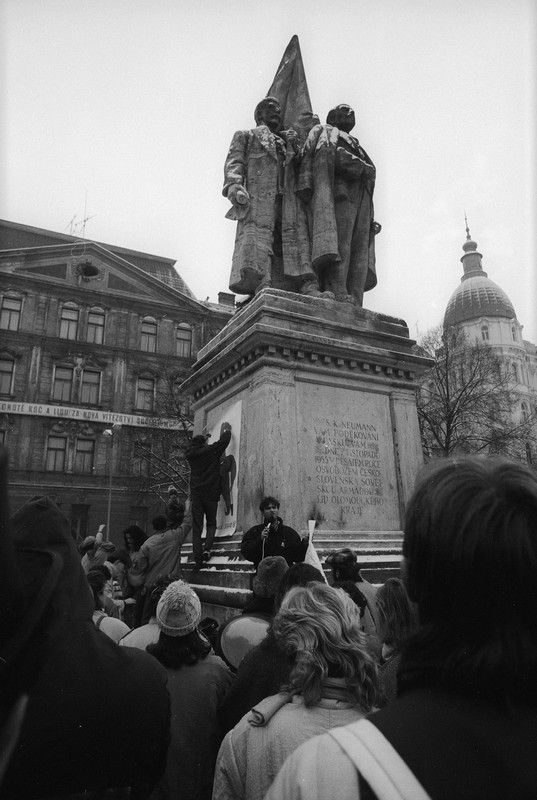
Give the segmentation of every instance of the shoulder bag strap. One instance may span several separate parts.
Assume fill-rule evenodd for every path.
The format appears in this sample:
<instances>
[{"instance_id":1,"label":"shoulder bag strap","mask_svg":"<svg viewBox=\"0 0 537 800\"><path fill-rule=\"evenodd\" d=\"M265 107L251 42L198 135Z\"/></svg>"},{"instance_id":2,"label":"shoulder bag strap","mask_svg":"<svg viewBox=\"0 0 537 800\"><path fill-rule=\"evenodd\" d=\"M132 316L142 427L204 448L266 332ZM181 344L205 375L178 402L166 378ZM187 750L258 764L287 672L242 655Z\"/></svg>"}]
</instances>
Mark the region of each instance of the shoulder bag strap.
<instances>
[{"instance_id":1,"label":"shoulder bag strap","mask_svg":"<svg viewBox=\"0 0 537 800\"><path fill-rule=\"evenodd\" d=\"M429 796L401 757L380 731L368 720L363 719L348 726L328 731L329 735L337 742L359 771L379 800L430 800Z\"/></svg>"}]
</instances>

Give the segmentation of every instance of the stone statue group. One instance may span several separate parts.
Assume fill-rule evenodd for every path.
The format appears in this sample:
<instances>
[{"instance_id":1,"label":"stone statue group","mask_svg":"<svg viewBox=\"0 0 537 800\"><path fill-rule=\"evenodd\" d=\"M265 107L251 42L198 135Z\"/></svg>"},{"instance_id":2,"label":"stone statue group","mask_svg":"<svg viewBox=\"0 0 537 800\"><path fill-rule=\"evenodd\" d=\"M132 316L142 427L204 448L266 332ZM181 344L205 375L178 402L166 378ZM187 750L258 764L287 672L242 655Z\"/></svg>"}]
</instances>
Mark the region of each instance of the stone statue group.
<instances>
[{"instance_id":1,"label":"stone statue group","mask_svg":"<svg viewBox=\"0 0 537 800\"><path fill-rule=\"evenodd\" d=\"M230 281L230 291L244 295L253 295L269 286L314 297L339 300L362 305L364 292L376 286L374 239L381 226L373 220L373 195L376 172L374 164L351 132L355 124L355 112L347 104L338 105L329 112L325 124L318 124L318 118L310 115L309 124L281 131L283 117L279 101L268 95L257 106L254 113L256 127L235 132L225 164L224 194L233 205L226 216L238 222Z\"/></svg>"}]
</instances>

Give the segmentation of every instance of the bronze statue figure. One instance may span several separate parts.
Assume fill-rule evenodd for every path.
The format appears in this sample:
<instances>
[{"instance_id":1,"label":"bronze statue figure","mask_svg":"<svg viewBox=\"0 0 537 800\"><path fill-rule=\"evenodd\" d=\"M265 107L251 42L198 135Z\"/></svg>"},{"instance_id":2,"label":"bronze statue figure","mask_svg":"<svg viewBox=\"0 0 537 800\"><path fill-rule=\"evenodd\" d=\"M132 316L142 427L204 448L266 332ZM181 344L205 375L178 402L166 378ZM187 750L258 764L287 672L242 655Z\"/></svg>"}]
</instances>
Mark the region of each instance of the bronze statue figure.
<instances>
[{"instance_id":1,"label":"bronze statue figure","mask_svg":"<svg viewBox=\"0 0 537 800\"><path fill-rule=\"evenodd\" d=\"M342 103L329 112L325 125L316 125L310 132L303 150L297 190L300 197L308 204L310 229L312 266L318 278L320 288L333 292L337 300L354 302L361 306L364 292L376 286L374 238L381 226L374 221L373 196L376 174L375 166L356 138L349 134L356 124L353 108Z\"/></svg>"}]
</instances>

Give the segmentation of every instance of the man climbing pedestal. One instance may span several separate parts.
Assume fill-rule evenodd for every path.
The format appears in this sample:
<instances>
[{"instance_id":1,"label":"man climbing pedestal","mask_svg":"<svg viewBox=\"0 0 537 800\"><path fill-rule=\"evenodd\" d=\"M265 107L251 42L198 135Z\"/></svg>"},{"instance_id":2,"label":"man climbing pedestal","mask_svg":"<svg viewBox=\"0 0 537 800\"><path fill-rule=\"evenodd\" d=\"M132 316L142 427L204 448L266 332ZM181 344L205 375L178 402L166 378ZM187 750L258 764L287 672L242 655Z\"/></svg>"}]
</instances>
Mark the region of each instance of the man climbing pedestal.
<instances>
[{"instance_id":1,"label":"man climbing pedestal","mask_svg":"<svg viewBox=\"0 0 537 800\"><path fill-rule=\"evenodd\" d=\"M190 493L193 527L192 532L194 561L197 569L201 568L203 562L210 560L212 547L216 530L216 515L218 503L221 493L220 459L229 443L231 438L231 426L228 422L224 422L221 427L221 433L218 442L208 445L209 435L200 435L194 436L186 453L186 457L191 469L190 486ZM204 517L206 521L206 540L204 549L201 540Z\"/></svg>"}]
</instances>

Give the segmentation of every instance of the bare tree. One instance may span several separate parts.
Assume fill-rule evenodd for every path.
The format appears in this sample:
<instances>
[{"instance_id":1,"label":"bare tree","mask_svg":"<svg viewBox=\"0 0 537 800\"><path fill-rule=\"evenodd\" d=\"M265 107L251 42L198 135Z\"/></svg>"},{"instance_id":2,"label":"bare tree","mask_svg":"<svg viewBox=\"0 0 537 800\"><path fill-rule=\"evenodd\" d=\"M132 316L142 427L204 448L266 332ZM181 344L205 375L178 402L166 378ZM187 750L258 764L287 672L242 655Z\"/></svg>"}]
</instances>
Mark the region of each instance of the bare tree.
<instances>
[{"instance_id":1,"label":"bare tree","mask_svg":"<svg viewBox=\"0 0 537 800\"><path fill-rule=\"evenodd\" d=\"M458 453L499 453L530 461L535 448L536 412L523 415L521 408L521 396L515 389L512 377L506 364L491 345L477 341L469 342L463 331L456 329L445 331L440 326L426 333L418 345L424 353L434 359L434 365L424 374L417 398L418 415L425 457L446 456Z\"/></svg>"},{"instance_id":2,"label":"bare tree","mask_svg":"<svg viewBox=\"0 0 537 800\"><path fill-rule=\"evenodd\" d=\"M184 498L189 495L190 468L184 454L192 436L193 418L187 398L179 392L179 386L186 374L177 373L170 362L162 371L159 377L155 405L157 416L167 420L172 419L178 423L178 427L173 429L157 427L145 430L143 435L135 442L133 471L139 480L139 492L154 494L163 503L167 498L167 488L173 484Z\"/></svg>"}]
</instances>

